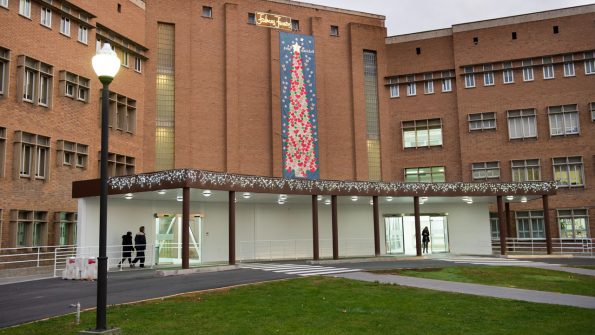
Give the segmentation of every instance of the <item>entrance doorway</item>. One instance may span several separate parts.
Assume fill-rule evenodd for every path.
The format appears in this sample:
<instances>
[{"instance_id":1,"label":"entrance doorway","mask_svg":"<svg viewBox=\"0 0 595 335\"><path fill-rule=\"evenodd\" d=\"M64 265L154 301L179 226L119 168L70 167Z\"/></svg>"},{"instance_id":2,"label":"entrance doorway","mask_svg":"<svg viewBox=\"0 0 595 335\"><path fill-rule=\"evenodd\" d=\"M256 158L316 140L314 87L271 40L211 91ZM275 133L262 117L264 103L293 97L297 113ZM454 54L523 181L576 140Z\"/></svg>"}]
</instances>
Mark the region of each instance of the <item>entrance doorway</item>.
<instances>
[{"instance_id":1,"label":"entrance doorway","mask_svg":"<svg viewBox=\"0 0 595 335\"><path fill-rule=\"evenodd\" d=\"M155 242L156 264L181 264L182 260L182 214L164 214L156 213L155 218L156 240ZM193 264L201 263L202 257L201 250L202 240L201 242L202 230L202 217L198 214L190 215L189 225L190 227L189 241L190 247L189 253L190 263Z\"/></svg>"},{"instance_id":2,"label":"entrance doorway","mask_svg":"<svg viewBox=\"0 0 595 335\"><path fill-rule=\"evenodd\" d=\"M413 215L407 215L403 216L385 216L385 230L386 254L395 254L416 255L415 218ZM448 237L448 233L447 216L438 214L428 214L420 216L420 225L422 230L427 226L430 232L429 253L442 253L449 252Z\"/></svg>"}]
</instances>

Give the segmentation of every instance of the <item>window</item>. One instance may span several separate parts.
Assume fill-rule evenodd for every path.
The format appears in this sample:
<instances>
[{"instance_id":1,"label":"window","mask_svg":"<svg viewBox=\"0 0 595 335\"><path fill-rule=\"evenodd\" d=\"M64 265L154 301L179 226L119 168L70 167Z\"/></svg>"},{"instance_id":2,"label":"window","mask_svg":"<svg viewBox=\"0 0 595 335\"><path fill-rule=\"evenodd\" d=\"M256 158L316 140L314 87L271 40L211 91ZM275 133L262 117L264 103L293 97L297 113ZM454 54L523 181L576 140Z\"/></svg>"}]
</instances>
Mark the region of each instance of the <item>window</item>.
<instances>
[{"instance_id":1,"label":"window","mask_svg":"<svg viewBox=\"0 0 595 335\"><path fill-rule=\"evenodd\" d=\"M529 160L515 160L511 161L512 171L512 178L513 182L537 181L541 181L540 174L540 163L539 159L531 159Z\"/></svg>"},{"instance_id":2,"label":"window","mask_svg":"<svg viewBox=\"0 0 595 335\"><path fill-rule=\"evenodd\" d=\"M595 102L591 102L590 104L590 108L592 121L595 121Z\"/></svg>"},{"instance_id":3,"label":"window","mask_svg":"<svg viewBox=\"0 0 595 335\"><path fill-rule=\"evenodd\" d=\"M254 25L256 24L256 20L255 13L248 13L248 18L247 23L250 24Z\"/></svg>"},{"instance_id":4,"label":"window","mask_svg":"<svg viewBox=\"0 0 595 335\"><path fill-rule=\"evenodd\" d=\"M521 211L514 213L516 214L517 236L520 239L541 239L545 238L544 214L543 211Z\"/></svg>"},{"instance_id":5,"label":"window","mask_svg":"<svg viewBox=\"0 0 595 335\"><path fill-rule=\"evenodd\" d=\"M584 59L585 59L584 63L585 73L586 75L595 74L595 52L586 52L588 53L584 53Z\"/></svg>"},{"instance_id":6,"label":"window","mask_svg":"<svg viewBox=\"0 0 595 335\"><path fill-rule=\"evenodd\" d=\"M488 162L472 163L472 176L474 180L500 179L500 169L499 162L495 161L496 162Z\"/></svg>"},{"instance_id":7,"label":"window","mask_svg":"<svg viewBox=\"0 0 595 335\"><path fill-rule=\"evenodd\" d=\"M465 67L464 69L465 77L464 75L465 84L465 88L471 88L475 87L475 81L474 70L472 66L470 67Z\"/></svg>"},{"instance_id":8,"label":"window","mask_svg":"<svg viewBox=\"0 0 595 335\"><path fill-rule=\"evenodd\" d=\"M479 130L496 129L496 113L492 112L487 112L485 113L476 113L468 115L469 127L469 131Z\"/></svg>"},{"instance_id":9,"label":"window","mask_svg":"<svg viewBox=\"0 0 595 335\"><path fill-rule=\"evenodd\" d=\"M109 92L109 124L110 128L132 133L136 132L136 101L125 96L113 92Z\"/></svg>"},{"instance_id":10,"label":"window","mask_svg":"<svg viewBox=\"0 0 595 335\"><path fill-rule=\"evenodd\" d=\"M537 138L536 119L536 113L535 109L523 109L521 110L516 110L508 111L508 117L509 139Z\"/></svg>"},{"instance_id":11,"label":"window","mask_svg":"<svg viewBox=\"0 0 595 335\"><path fill-rule=\"evenodd\" d=\"M211 18L212 18L212 7L208 6L203 6L202 9L202 17Z\"/></svg>"},{"instance_id":12,"label":"window","mask_svg":"<svg viewBox=\"0 0 595 335\"><path fill-rule=\"evenodd\" d=\"M139 57L135 57L135 71L141 73L142 71L142 59Z\"/></svg>"},{"instance_id":13,"label":"window","mask_svg":"<svg viewBox=\"0 0 595 335\"><path fill-rule=\"evenodd\" d=\"M513 40L516 40L517 38L517 33L516 32L512 32L512 36L511 36Z\"/></svg>"},{"instance_id":14,"label":"window","mask_svg":"<svg viewBox=\"0 0 595 335\"><path fill-rule=\"evenodd\" d=\"M411 75L406 77L407 85L407 96L415 96L416 94L416 90L415 75Z\"/></svg>"},{"instance_id":15,"label":"window","mask_svg":"<svg viewBox=\"0 0 595 335\"><path fill-rule=\"evenodd\" d=\"M588 238L588 216L587 209L566 209L562 210L557 210L558 223L560 230L560 238L567 239L577 239Z\"/></svg>"},{"instance_id":16,"label":"window","mask_svg":"<svg viewBox=\"0 0 595 335\"><path fill-rule=\"evenodd\" d=\"M56 212L55 215L54 222L56 226L57 234L57 244L61 246L70 245L76 245L76 235L77 217L77 213L73 212Z\"/></svg>"},{"instance_id":17,"label":"window","mask_svg":"<svg viewBox=\"0 0 595 335\"><path fill-rule=\"evenodd\" d=\"M88 160L88 145L62 140L59 140L57 143L57 160L58 166L67 166L79 168L86 168Z\"/></svg>"},{"instance_id":18,"label":"window","mask_svg":"<svg viewBox=\"0 0 595 335\"><path fill-rule=\"evenodd\" d=\"M403 142L404 148L412 148L436 146L442 145L442 124L441 119L431 119L425 120L406 121L402 123L403 131Z\"/></svg>"},{"instance_id":19,"label":"window","mask_svg":"<svg viewBox=\"0 0 595 335\"><path fill-rule=\"evenodd\" d=\"M424 82L424 94L433 94L434 92L433 74L431 73L427 74L425 74L424 77L425 81Z\"/></svg>"},{"instance_id":20,"label":"window","mask_svg":"<svg viewBox=\"0 0 595 335\"><path fill-rule=\"evenodd\" d=\"M514 73L512 67L512 62L505 62L502 64L503 70L503 83L506 84L514 83Z\"/></svg>"},{"instance_id":21,"label":"window","mask_svg":"<svg viewBox=\"0 0 595 335\"><path fill-rule=\"evenodd\" d=\"M42 7L41 10L41 17L40 21L41 25L51 28L52 14L52 12L50 8Z\"/></svg>"},{"instance_id":22,"label":"window","mask_svg":"<svg viewBox=\"0 0 595 335\"><path fill-rule=\"evenodd\" d=\"M378 90L377 84L378 80L377 56L376 51L368 50L363 50L364 79L364 92L365 102L366 124L366 138L367 156L368 180L381 180L381 157L380 128L379 113Z\"/></svg>"},{"instance_id":23,"label":"window","mask_svg":"<svg viewBox=\"0 0 595 335\"><path fill-rule=\"evenodd\" d=\"M6 145L7 137L6 128L2 127L0 127L0 178L5 176L4 175L4 170L6 155ZM1 220L1 215L0 217L0 222Z\"/></svg>"},{"instance_id":24,"label":"window","mask_svg":"<svg viewBox=\"0 0 595 335\"><path fill-rule=\"evenodd\" d=\"M452 71L446 71L442 72L442 92L451 92L452 90L452 79L453 75Z\"/></svg>"},{"instance_id":25,"label":"window","mask_svg":"<svg viewBox=\"0 0 595 335\"><path fill-rule=\"evenodd\" d=\"M68 17L62 16L61 18L60 29L60 33L61 33L66 36L70 36L70 20Z\"/></svg>"},{"instance_id":26,"label":"window","mask_svg":"<svg viewBox=\"0 0 595 335\"><path fill-rule=\"evenodd\" d=\"M399 96L399 85L397 84L393 84L389 86L390 93L390 97L393 98L398 98Z\"/></svg>"},{"instance_id":27,"label":"window","mask_svg":"<svg viewBox=\"0 0 595 335\"><path fill-rule=\"evenodd\" d=\"M428 183L445 182L445 168L442 166L436 166L432 167L427 167L405 168L405 182L423 182Z\"/></svg>"},{"instance_id":28,"label":"window","mask_svg":"<svg viewBox=\"0 0 595 335\"><path fill-rule=\"evenodd\" d=\"M53 74L53 66L47 64L33 59L26 56L19 56L18 61L19 78L23 78L22 84L17 87L19 91L18 96L22 97L22 101L28 102L34 104L45 107L50 107L51 105Z\"/></svg>"},{"instance_id":29,"label":"window","mask_svg":"<svg viewBox=\"0 0 595 335\"><path fill-rule=\"evenodd\" d=\"M489 212L490 220L491 236L492 240L499 240L500 236L499 231L499 218L497 213L494 213L490 212L490 214Z\"/></svg>"},{"instance_id":30,"label":"window","mask_svg":"<svg viewBox=\"0 0 595 335\"><path fill-rule=\"evenodd\" d=\"M28 18L32 17L31 16L31 0L20 0L19 5L19 14Z\"/></svg>"},{"instance_id":31,"label":"window","mask_svg":"<svg viewBox=\"0 0 595 335\"><path fill-rule=\"evenodd\" d=\"M494 80L493 65L491 64L486 64L488 65L483 65L483 69L484 73L483 75L484 79L484 86L489 86L494 85Z\"/></svg>"},{"instance_id":32,"label":"window","mask_svg":"<svg viewBox=\"0 0 595 335\"><path fill-rule=\"evenodd\" d=\"M339 36L339 27L334 25L331 25L330 28L330 35L333 36Z\"/></svg>"},{"instance_id":33,"label":"window","mask_svg":"<svg viewBox=\"0 0 595 335\"><path fill-rule=\"evenodd\" d=\"M9 70L9 65L10 59L9 50L4 48L0 47L0 96L6 96L8 90Z\"/></svg>"},{"instance_id":34,"label":"window","mask_svg":"<svg viewBox=\"0 0 595 335\"><path fill-rule=\"evenodd\" d=\"M69 97L88 104L89 100L90 80L86 78L67 71L60 71L60 94L63 96Z\"/></svg>"},{"instance_id":35,"label":"window","mask_svg":"<svg viewBox=\"0 0 595 335\"><path fill-rule=\"evenodd\" d=\"M543 70L543 75L544 79L553 79L555 76L554 72L553 57L544 57L542 58Z\"/></svg>"},{"instance_id":36,"label":"window","mask_svg":"<svg viewBox=\"0 0 595 335\"><path fill-rule=\"evenodd\" d=\"M108 153L108 176L110 177L119 176L130 175L134 174L135 166L135 158L123 155L112 153ZM100 157L100 153L98 153L98 157Z\"/></svg>"},{"instance_id":37,"label":"window","mask_svg":"<svg viewBox=\"0 0 595 335\"><path fill-rule=\"evenodd\" d=\"M3 7L8 8L8 0L0 0L0 7ZM1 214L1 210L0 212Z\"/></svg>"},{"instance_id":38,"label":"window","mask_svg":"<svg viewBox=\"0 0 595 335\"><path fill-rule=\"evenodd\" d=\"M533 81L534 79L534 74L532 65L532 61L533 60L529 59L527 60L523 60L522 63L523 69L522 67L523 77L523 81Z\"/></svg>"},{"instance_id":39,"label":"window","mask_svg":"<svg viewBox=\"0 0 595 335\"><path fill-rule=\"evenodd\" d=\"M88 31L87 27L80 25L79 24L78 37L78 41L82 43L87 44L88 42Z\"/></svg>"},{"instance_id":40,"label":"window","mask_svg":"<svg viewBox=\"0 0 595 335\"><path fill-rule=\"evenodd\" d=\"M584 186L584 181L583 162L581 156L577 156L573 157L567 157L553 158L553 163L554 179L556 180L558 187L580 187Z\"/></svg>"},{"instance_id":41,"label":"window","mask_svg":"<svg viewBox=\"0 0 595 335\"><path fill-rule=\"evenodd\" d=\"M549 120L550 126L550 136L556 136L578 134L580 130L579 125L579 117L576 103L572 105L554 106L548 107Z\"/></svg>"},{"instance_id":42,"label":"window","mask_svg":"<svg viewBox=\"0 0 595 335\"><path fill-rule=\"evenodd\" d=\"M564 76L567 77L575 76L575 71L573 59L573 54L568 54L570 55L564 55L563 58L563 64Z\"/></svg>"},{"instance_id":43,"label":"window","mask_svg":"<svg viewBox=\"0 0 595 335\"><path fill-rule=\"evenodd\" d=\"M14 231L14 235L15 247L28 247L43 246L47 245L48 230L47 229L47 212L43 211L17 210L11 210L10 216L11 218L11 231Z\"/></svg>"},{"instance_id":44,"label":"window","mask_svg":"<svg viewBox=\"0 0 595 335\"><path fill-rule=\"evenodd\" d=\"M295 31L299 31L300 29L300 25L299 20L296 20L292 19L291 22L292 30Z\"/></svg>"},{"instance_id":45,"label":"window","mask_svg":"<svg viewBox=\"0 0 595 335\"><path fill-rule=\"evenodd\" d=\"M18 173L16 176L20 178L45 180L49 175L49 158L50 138L45 136L37 135L20 131L16 131L15 134L15 157L19 157L18 166Z\"/></svg>"},{"instance_id":46,"label":"window","mask_svg":"<svg viewBox=\"0 0 595 335\"><path fill-rule=\"evenodd\" d=\"M559 32L559 28L556 24L556 26L553 26L553 32L554 34L558 34Z\"/></svg>"}]
</instances>

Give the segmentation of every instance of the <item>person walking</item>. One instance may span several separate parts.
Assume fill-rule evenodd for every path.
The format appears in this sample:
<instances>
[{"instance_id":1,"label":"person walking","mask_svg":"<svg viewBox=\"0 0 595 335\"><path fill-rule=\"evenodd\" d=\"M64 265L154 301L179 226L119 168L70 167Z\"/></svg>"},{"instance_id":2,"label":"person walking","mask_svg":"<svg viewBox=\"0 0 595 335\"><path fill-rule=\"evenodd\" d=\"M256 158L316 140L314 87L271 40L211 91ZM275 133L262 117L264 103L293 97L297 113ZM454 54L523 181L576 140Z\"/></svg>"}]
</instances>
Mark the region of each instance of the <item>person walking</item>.
<instances>
[{"instance_id":1,"label":"person walking","mask_svg":"<svg viewBox=\"0 0 595 335\"><path fill-rule=\"evenodd\" d=\"M139 232L135 235L134 241L136 250L136 257L132 262L132 263L131 267L134 267L137 261L140 261L140 268L144 268L145 257L146 241L146 237L144 232L145 228L146 227L142 226L139 228Z\"/></svg>"},{"instance_id":2,"label":"person walking","mask_svg":"<svg viewBox=\"0 0 595 335\"><path fill-rule=\"evenodd\" d=\"M130 267L133 267L132 260L132 251L134 250L133 243L132 232L128 231L125 235L122 235L122 258L118 265L119 269L127 259L129 263Z\"/></svg>"},{"instance_id":3,"label":"person walking","mask_svg":"<svg viewBox=\"0 0 595 335\"><path fill-rule=\"evenodd\" d=\"M428 253L428 244L430 241L429 235L430 235L429 231L427 226L423 229L422 234L422 245L423 247L422 252Z\"/></svg>"}]
</instances>

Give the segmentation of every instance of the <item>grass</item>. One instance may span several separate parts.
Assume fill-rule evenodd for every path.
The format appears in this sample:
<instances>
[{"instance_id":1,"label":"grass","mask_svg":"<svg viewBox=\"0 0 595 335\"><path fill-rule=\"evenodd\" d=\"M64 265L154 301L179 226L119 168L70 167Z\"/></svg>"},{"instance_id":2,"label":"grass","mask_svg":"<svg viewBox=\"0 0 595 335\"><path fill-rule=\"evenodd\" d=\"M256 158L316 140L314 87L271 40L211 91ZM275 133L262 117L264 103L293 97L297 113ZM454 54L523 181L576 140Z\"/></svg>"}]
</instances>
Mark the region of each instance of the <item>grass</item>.
<instances>
[{"instance_id":1,"label":"grass","mask_svg":"<svg viewBox=\"0 0 595 335\"><path fill-rule=\"evenodd\" d=\"M543 269L523 267L491 266L464 266L459 267L432 268L422 269L390 270L373 271L377 273L389 273L407 276L471 283L517 288L529 289L543 291L572 294L591 296L595 296L595 277L559 271Z\"/></svg>"},{"instance_id":2,"label":"grass","mask_svg":"<svg viewBox=\"0 0 595 335\"><path fill-rule=\"evenodd\" d=\"M328 335L341 334L426 334L430 333L451 334L582 334L595 333L595 310L480 297L333 278L317 277L297 279L235 288L229 290L199 294L192 294L161 300L136 304L110 307L108 311L108 324L120 327L125 335L176 334L320 334ZM8 329L0 330L0 335L13 334L76 334L79 330L92 328L96 314L91 311L82 314L82 326L73 326L73 315L61 317Z\"/></svg>"},{"instance_id":3,"label":"grass","mask_svg":"<svg viewBox=\"0 0 595 335\"><path fill-rule=\"evenodd\" d=\"M595 270L595 265L567 265L567 267L580 268L588 269L592 270Z\"/></svg>"}]
</instances>

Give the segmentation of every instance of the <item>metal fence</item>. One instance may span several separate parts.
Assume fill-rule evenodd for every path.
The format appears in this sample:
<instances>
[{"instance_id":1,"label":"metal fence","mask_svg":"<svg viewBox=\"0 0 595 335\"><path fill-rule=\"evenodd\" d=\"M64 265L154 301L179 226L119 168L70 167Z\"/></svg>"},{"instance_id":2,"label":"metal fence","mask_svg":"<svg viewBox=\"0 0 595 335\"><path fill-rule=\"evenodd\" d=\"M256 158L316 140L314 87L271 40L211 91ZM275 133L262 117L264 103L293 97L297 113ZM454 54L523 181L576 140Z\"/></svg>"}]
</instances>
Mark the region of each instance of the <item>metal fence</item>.
<instances>
[{"instance_id":1,"label":"metal fence","mask_svg":"<svg viewBox=\"0 0 595 335\"><path fill-rule=\"evenodd\" d=\"M595 256L595 239L586 238L580 239L569 239L553 238L552 241L552 254L586 256ZM507 249L507 253L519 255L543 255L547 254L547 248L545 239L530 239L508 238L506 239ZM492 250L494 254L500 254L500 240L492 240Z\"/></svg>"}]
</instances>

